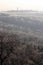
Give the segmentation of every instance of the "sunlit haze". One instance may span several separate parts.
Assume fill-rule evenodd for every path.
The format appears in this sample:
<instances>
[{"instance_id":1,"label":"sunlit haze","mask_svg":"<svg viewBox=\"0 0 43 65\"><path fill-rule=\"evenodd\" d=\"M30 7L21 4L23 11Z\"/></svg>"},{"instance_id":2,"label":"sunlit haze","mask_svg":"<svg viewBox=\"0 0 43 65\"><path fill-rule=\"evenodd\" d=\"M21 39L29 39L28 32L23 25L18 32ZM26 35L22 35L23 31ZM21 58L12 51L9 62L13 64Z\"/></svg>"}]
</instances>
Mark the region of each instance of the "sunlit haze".
<instances>
[{"instance_id":1,"label":"sunlit haze","mask_svg":"<svg viewBox=\"0 0 43 65\"><path fill-rule=\"evenodd\" d=\"M11 10L16 10L18 8L20 10L34 10L39 11L43 11L43 0L0 0L0 11Z\"/></svg>"}]
</instances>

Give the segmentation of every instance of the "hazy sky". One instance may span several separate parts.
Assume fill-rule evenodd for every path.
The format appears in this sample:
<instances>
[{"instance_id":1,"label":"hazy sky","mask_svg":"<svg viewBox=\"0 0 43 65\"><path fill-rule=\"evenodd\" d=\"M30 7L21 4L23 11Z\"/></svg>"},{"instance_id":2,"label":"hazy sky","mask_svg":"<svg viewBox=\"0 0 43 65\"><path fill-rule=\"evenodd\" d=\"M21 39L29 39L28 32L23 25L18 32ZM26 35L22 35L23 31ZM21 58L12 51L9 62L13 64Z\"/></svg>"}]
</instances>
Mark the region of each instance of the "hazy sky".
<instances>
[{"instance_id":1,"label":"hazy sky","mask_svg":"<svg viewBox=\"0 0 43 65\"><path fill-rule=\"evenodd\" d=\"M19 9L23 9L34 10L43 11L43 0L0 0L0 11L3 10L12 10L10 9L14 10L18 8Z\"/></svg>"}]
</instances>

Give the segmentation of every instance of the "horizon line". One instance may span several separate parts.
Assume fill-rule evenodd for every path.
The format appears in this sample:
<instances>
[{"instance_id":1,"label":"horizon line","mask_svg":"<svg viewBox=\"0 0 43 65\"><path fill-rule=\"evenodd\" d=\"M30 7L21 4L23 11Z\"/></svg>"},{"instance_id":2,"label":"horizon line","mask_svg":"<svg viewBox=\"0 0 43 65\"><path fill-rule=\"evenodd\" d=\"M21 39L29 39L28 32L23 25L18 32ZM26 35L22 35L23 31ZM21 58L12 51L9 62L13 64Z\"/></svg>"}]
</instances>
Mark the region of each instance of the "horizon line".
<instances>
[{"instance_id":1,"label":"horizon line","mask_svg":"<svg viewBox=\"0 0 43 65\"><path fill-rule=\"evenodd\" d=\"M43 12L43 11L34 10L30 9L20 9L22 10L18 9L11 9L9 10L0 10L0 12L12 11L32 11L39 12Z\"/></svg>"}]
</instances>

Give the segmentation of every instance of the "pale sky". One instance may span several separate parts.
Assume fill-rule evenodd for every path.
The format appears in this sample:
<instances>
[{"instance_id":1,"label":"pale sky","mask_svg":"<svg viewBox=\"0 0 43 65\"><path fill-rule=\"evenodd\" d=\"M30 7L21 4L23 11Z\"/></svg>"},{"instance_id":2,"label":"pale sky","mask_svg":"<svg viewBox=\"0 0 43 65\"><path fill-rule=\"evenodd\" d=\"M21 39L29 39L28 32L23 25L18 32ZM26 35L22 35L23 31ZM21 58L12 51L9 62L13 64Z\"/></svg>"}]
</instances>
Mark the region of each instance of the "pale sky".
<instances>
[{"instance_id":1,"label":"pale sky","mask_svg":"<svg viewBox=\"0 0 43 65\"><path fill-rule=\"evenodd\" d=\"M23 10L21 9L25 10L23 9L32 10L43 11L43 0L0 0L0 11L7 10L14 10L18 8L18 9Z\"/></svg>"}]
</instances>

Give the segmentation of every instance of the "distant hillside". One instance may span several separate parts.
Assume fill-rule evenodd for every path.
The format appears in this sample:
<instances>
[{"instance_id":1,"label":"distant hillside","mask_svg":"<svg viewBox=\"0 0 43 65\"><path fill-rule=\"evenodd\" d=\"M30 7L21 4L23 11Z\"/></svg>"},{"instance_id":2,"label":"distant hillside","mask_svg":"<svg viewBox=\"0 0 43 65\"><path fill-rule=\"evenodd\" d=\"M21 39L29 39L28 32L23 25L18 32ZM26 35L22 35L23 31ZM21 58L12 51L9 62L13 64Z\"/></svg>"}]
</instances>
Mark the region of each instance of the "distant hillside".
<instances>
[{"instance_id":1,"label":"distant hillside","mask_svg":"<svg viewBox=\"0 0 43 65\"><path fill-rule=\"evenodd\" d=\"M20 10L22 11L12 10L11 11L7 11L7 12L0 13L0 29L4 28L2 29L5 29L15 31L19 31L24 32L35 35L42 36L43 38L43 13L42 12L38 12L29 10L30 11L26 10L24 11ZM2 28L1 28L1 27L2 27Z\"/></svg>"}]
</instances>

